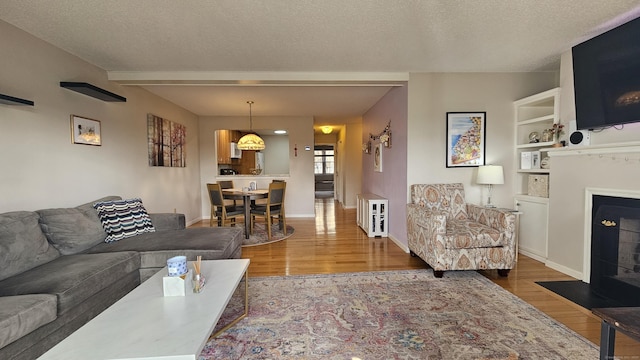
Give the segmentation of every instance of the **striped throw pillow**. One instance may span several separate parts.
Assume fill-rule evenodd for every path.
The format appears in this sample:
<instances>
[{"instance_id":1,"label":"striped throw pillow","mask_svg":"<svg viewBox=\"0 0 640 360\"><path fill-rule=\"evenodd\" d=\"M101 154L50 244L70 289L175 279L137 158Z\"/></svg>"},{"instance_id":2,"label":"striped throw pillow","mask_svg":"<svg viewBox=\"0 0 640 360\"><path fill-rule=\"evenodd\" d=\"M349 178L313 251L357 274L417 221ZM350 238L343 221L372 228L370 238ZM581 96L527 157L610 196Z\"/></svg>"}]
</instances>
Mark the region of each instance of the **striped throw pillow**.
<instances>
[{"instance_id":1,"label":"striped throw pillow","mask_svg":"<svg viewBox=\"0 0 640 360\"><path fill-rule=\"evenodd\" d=\"M133 198L133 199L98 202L93 205L97 212L103 227L107 235L104 241L108 243L130 237L147 232L155 232L155 229L147 212L142 203L141 198Z\"/></svg>"}]
</instances>

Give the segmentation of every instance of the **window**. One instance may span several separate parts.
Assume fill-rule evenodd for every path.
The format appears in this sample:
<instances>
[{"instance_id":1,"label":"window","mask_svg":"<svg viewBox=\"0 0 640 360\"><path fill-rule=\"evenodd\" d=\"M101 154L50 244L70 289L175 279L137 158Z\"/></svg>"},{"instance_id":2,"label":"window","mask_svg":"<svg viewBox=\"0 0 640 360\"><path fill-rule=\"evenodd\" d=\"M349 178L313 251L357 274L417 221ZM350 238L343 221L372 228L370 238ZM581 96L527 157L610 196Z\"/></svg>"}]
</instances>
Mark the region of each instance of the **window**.
<instances>
[{"instance_id":1,"label":"window","mask_svg":"<svg viewBox=\"0 0 640 360\"><path fill-rule=\"evenodd\" d=\"M334 151L332 146L316 146L314 150L314 174L334 174Z\"/></svg>"}]
</instances>

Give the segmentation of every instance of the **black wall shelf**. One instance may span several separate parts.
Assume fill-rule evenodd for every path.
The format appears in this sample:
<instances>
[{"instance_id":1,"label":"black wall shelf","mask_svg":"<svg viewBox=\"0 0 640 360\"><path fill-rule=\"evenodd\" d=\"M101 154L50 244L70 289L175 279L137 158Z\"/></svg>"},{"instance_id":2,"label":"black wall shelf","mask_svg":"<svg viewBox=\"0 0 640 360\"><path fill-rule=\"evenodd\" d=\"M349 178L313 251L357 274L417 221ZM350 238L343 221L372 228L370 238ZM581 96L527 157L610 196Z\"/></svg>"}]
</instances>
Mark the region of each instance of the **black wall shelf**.
<instances>
[{"instance_id":1,"label":"black wall shelf","mask_svg":"<svg viewBox=\"0 0 640 360\"><path fill-rule=\"evenodd\" d=\"M34 106L34 102L30 100L23 99L2 94L0 94L0 104L9 105L23 105Z\"/></svg>"},{"instance_id":2,"label":"black wall shelf","mask_svg":"<svg viewBox=\"0 0 640 360\"><path fill-rule=\"evenodd\" d=\"M100 88L88 83L82 82L60 82L60 86L67 89L105 101L112 102L126 102L126 98L116 94Z\"/></svg>"}]
</instances>

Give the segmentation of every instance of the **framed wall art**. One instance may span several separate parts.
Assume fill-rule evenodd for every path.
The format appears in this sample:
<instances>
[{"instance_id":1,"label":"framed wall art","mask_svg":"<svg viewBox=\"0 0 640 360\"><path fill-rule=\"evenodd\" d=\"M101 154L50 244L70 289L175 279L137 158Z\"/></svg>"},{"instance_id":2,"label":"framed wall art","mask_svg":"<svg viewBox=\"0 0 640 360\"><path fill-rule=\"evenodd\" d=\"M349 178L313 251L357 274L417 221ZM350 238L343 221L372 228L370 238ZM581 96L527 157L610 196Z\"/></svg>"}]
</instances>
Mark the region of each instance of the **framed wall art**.
<instances>
[{"instance_id":1,"label":"framed wall art","mask_svg":"<svg viewBox=\"0 0 640 360\"><path fill-rule=\"evenodd\" d=\"M72 142L75 144L79 144L101 146L101 125L100 121L75 115L71 115L71 126Z\"/></svg>"},{"instance_id":2,"label":"framed wall art","mask_svg":"<svg viewBox=\"0 0 640 360\"><path fill-rule=\"evenodd\" d=\"M151 114L147 114L148 146L149 166L174 167L186 167L186 126Z\"/></svg>"},{"instance_id":3,"label":"framed wall art","mask_svg":"<svg viewBox=\"0 0 640 360\"><path fill-rule=\"evenodd\" d=\"M485 164L485 140L486 112L447 112L447 116L446 123L447 131L446 167L477 167Z\"/></svg>"},{"instance_id":4,"label":"framed wall art","mask_svg":"<svg viewBox=\"0 0 640 360\"><path fill-rule=\"evenodd\" d=\"M383 158L382 154L383 148L383 143L380 143L375 146L374 153L374 171L377 172L382 172L383 170Z\"/></svg>"}]
</instances>

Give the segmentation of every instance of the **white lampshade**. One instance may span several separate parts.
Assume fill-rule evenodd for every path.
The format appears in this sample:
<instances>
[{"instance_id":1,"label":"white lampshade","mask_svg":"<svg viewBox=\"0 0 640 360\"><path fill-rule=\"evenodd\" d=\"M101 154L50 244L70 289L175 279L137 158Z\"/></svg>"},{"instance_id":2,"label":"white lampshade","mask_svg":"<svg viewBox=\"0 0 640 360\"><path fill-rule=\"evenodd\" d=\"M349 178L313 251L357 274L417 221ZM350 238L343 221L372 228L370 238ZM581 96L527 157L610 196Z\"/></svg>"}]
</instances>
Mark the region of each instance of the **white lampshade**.
<instances>
[{"instance_id":1,"label":"white lampshade","mask_svg":"<svg viewBox=\"0 0 640 360\"><path fill-rule=\"evenodd\" d=\"M500 184L504 184L504 180L503 167L499 165L486 165L478 167L477 181L475 181L479 184L488 184L493 185Z\"/></svg>"}]
</instances>

